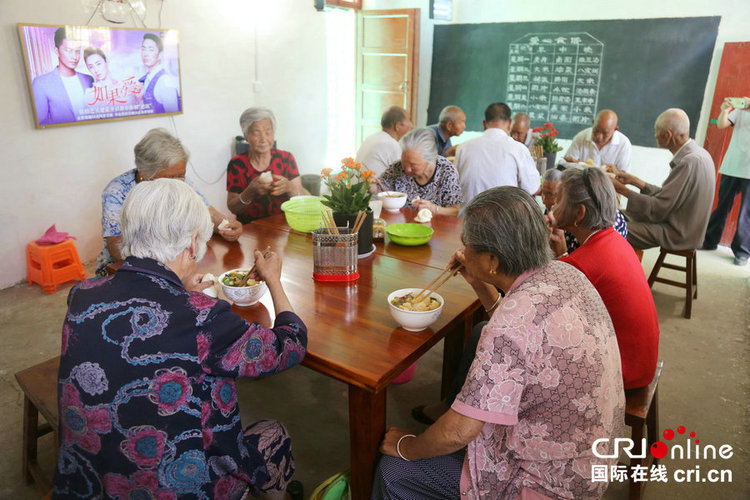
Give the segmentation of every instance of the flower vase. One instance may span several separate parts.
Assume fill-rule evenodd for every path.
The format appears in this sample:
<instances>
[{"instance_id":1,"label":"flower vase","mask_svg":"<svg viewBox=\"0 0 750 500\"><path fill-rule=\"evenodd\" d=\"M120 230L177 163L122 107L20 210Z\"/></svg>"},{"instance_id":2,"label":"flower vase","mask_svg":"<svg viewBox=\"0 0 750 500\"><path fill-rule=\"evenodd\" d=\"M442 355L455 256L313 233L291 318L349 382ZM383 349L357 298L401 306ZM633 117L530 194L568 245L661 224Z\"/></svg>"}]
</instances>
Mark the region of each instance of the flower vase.
<instances>
[{"instance_id":1,"label":"flower vase","mask_svg":"<svg viewBox=\"0 0 750 500\"><path fill-rule=\"evenodd\" d=\"M544 156L546 160L546 170L549 170L555 168L556 158L557 153L544 153Z\"/></svg>"},{"instance_id":2,"label":"flower vase","mask_svg":"<svg viewBox=\"0 0 750 500\"><path fill-rule=\"evenodd\" d=\"M368 210L364 221L360 229L358 237L358 256L363 257L372 253L373 249L373 212ZM344 214L334 212L333 217L335 222L338 227L353 227L357 217L357 213L351 214Z\"/></svg>"}]
</instances>

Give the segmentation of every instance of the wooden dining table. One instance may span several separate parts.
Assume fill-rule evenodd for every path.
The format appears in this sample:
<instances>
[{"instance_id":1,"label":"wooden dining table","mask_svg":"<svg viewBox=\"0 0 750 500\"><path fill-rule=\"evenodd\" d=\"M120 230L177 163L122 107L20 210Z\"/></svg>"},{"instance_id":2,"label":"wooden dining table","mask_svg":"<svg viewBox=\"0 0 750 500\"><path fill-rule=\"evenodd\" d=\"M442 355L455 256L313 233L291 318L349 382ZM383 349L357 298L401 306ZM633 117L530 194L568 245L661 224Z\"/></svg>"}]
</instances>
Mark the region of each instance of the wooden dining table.
<instances>
[{"instance_id":1,"label":"wooden dining table","mask_svg":"<svg viewBox=\"0 0 750 500\"><path fill-rule=\"evenodd\" d=\"M444 299L442 314L432 326L422 332L410 332L400 328L390 315L387 297L394 290L409 287L422 287L431 281L448 263L455 250L460 247L461 219L438 215L429 224L435 232L430 242L419 247L403 247L387 241L375 243L374 254L358 260L359 279L351 283L316 282L312 279L313 265L311 235L291 230L282 214L258 220L246 225L240 240L230 243L214 236L209 243L207 252L200 264L200 270L218 275L226 270L252 266L254 259L252 250L270 247L283 258L282 283L293 307L308 327L308 348L302 365L347 384L349 400L350 458L352 481L352 497L357 500L369 498L380 444L386 427L386 392L391 381L441 340L445 339L444 346L441 396L446 395L459 360L464 341L480 308L472 289L460 276L446 282L438 292ZM255 321L271 327L275 314L269 293L258 304L248 307L233 306L233 310L249 321ZM389 224L411 221L417 212L404 207L399 213L383 212L382 216Z\"/></svg>"}]
</instances>

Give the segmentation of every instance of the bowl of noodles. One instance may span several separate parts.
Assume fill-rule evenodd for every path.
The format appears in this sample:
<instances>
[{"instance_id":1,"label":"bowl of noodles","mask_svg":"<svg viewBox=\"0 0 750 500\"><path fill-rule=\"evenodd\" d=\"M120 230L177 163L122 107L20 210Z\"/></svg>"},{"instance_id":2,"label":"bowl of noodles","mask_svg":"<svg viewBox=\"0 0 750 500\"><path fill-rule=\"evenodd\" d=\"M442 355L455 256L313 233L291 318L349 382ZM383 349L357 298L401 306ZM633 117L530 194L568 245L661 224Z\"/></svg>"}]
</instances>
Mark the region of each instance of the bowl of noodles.
<instances>
[{"instance_id":1,"label":"bowl of noodles","mask_svg":"<svg viewBox=\"0 0 750 500\"><path fill-rule=\"evenodd\" d=\"M251 276L247 281L244 286L238 286L251 269L234 269L223 273L218 279L225 296L237 306L249 306L253 305L259 301L267 291L267 287L264 281L260 281L257 276Z\"/></svg>"},{"instance_id":2,"label":"bowl of noodles","mask_svg":"<svg viewBox=\"0 0 750 500\"><path fill-rule=\"evenodd\" d=\"M443 307L444 302L442 297L438 294L433 292L423 299L415 302L413 298L423 290L419 288L405 288L392 292L388 297L389 309L394 320L403 328L408 331L416 332L424 330L434 323L439 317Z\"/></svg>"}]
</instances>

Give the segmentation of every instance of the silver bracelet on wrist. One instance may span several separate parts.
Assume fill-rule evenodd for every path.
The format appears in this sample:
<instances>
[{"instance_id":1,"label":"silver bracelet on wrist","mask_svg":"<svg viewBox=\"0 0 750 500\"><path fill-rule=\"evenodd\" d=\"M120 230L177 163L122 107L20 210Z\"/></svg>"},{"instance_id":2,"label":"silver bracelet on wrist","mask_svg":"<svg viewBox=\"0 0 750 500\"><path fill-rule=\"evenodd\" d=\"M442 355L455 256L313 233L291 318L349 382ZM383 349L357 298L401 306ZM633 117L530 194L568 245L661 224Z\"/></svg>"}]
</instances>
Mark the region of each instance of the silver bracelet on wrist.
<instances>
[{"instance_id":1,"label":"silver bracelet on wrist","mask_svg":"<svg viewBox=\"0 0 750 500\"><path fill-rule=\"evenodd\" d=\"M485 308L485 310L488 314L489 313L495 309L503 297L502 294L498 293L498 297L494 303L490 308Z\"/></svg>"},{"instance_id":2,"label":"silver bracelet on wrist","mask_svg":"<svg viewBox=\"0 0 750 500\"><path fill-rule=\"evenodd\" d=\"M410 437L416 438L416 435L412 434L405 434L398 440L397 445L397 452L400 458L406 461L411 461L404 456L401 451L400 448L401 441L405 438Z\"/></svg>"}]
</instances>

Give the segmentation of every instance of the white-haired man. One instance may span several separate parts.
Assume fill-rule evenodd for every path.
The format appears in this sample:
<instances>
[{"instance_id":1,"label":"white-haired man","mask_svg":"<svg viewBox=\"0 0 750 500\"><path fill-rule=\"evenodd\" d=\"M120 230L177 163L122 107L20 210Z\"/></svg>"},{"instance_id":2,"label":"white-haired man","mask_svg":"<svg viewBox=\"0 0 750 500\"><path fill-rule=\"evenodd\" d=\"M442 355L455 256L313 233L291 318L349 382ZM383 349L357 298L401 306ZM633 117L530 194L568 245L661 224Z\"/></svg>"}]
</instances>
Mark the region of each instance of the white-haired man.
<instances>
[{"instance_id":1,"label":"white-haired man","mask_svg":"<svg viewBox=\"0 0 750 500\"><path fill-rule=\"evenodd\" d=\"M451 145L451 137L460 136L466 128L466 115L458 106L450 105L442 109L439 116L439 123L426 127L432 131L435 137L438 155L446 157L455 155L456 147Z\"/></svg>"},{"instance_id":2,"label":"white-haired man","mask_svg":"<svg viewBox=\"0 0 750 500\"><path fill-rule=\"evenodd\" d=\"M398 106L392 106L385 111L381 118L381 126L382 130L367 137L363 142L356 155L355 161L361 163L368 169L373 171L376 176L380 176L388 166L398 161L401 157L401 148L398 141L414 127L405 110Z\"/></svg>"},{"instance_id":3,"label":"white-haired man","mask_svg":"<svg viewBox=\"0 0 750 500\"><path fill-rule=\"evenodd\" d=\"M654 127L658 147L667 149L674 155L670 165L671 171L661 187L649 184L634 175L619 171L613 181L616 191L628 198L626 214L628 221L628 240L636 250L659 246L673 250L685 250L699 248L703 241L714 195L715 171L713 160L707 151L696 144L689 136L689 118L683 110L672 107L658 116ZM640 192L629 190L628 184L637 187Z\"/></svg>"}]
</instances>

